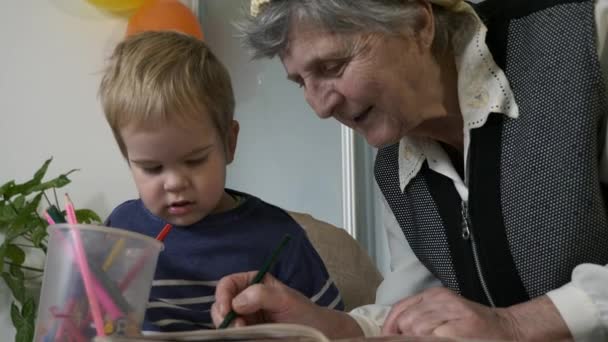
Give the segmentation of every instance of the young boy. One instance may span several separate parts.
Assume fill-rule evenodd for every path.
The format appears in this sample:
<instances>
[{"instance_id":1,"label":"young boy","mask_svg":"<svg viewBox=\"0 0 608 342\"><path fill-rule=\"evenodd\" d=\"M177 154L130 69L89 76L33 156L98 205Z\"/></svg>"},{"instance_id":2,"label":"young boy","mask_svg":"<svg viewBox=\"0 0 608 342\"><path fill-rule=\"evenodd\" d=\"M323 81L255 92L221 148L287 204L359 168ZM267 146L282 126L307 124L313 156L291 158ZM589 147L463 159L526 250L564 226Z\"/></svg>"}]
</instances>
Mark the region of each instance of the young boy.
<instances>
[{"instance_id":1,"label":"young boy","mask_svg":"<svg viewBox=\"0 0 608 342\"><path fill-rule=\"evenodd\" d=\"M233 118L235 104L229 73L201 40L175 32L146 32L128 38L116 47L100 85L100 96L104 112L120 149L130 168L141 199L127 201L114 209L106 223L111 226L125 229L155 237L167 222L174 226L164 240L165 248L160 255L144 324L143 331L177 331L213 327L210 312L217 280L232 273L259 269L287 233L292 237L270 273L320 305L339 309L343 307L340 295L329 276L322 261L308 240L303 229L284 211L251 195L225 188L226 167L234 158L239 126Z\"/></svg>"}]
</instances>

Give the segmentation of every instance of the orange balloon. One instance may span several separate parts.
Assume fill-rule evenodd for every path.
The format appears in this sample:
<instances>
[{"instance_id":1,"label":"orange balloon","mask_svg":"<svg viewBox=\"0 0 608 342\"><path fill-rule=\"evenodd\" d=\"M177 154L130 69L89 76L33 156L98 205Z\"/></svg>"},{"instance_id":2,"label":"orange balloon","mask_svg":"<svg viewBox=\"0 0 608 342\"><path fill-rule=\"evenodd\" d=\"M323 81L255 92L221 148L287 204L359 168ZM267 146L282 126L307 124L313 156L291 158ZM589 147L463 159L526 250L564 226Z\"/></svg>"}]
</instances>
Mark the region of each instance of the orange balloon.
<instances>
[{"instance_id":1,"label":"orange balloon","mask_svg":"<svg viewBox=\"0 0 608 342\"><path fill-rule=\"evenodd\" d=\"M190 9L176 0L147 0L133 15L129 20L126 35L129 36L139 32L150 31L154 31L173 30L188 34L202 40L204 38L202 30L197 18Z\"/></svg>"}]
</instances>

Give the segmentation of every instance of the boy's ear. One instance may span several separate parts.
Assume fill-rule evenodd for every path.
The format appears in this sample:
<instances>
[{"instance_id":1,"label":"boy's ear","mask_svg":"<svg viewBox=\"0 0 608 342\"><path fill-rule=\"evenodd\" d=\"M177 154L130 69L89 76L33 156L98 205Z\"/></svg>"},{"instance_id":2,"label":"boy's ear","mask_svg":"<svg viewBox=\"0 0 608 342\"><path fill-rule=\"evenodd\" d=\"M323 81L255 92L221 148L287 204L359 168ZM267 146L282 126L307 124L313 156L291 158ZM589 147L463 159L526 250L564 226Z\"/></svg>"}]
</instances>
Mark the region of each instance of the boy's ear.
<instances>
[{"instance_id":1,"label":"boy's ear","mask_svg":"<svg viewBox=\"0 0 608 342\"><path fill-rule=\"evenodd\" d=\"M239 130L240 128L238 121L232 119L228 132L227 143L226 160L227 164L231 163L234 159L237 143Z\"/></svg>"}]
</instances>

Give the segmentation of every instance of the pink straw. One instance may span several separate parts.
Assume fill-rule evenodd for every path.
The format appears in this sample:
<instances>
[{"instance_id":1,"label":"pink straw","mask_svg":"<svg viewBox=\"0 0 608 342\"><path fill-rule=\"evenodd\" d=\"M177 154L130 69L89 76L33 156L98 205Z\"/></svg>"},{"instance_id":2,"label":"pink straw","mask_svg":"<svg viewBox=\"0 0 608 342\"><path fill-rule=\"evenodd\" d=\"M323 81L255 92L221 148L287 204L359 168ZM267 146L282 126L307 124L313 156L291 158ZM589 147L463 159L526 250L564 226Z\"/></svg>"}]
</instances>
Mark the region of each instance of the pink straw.
<instances>
[{"instance_id":1,"label":"pink straw","mask_svg":"<svg viewBox=\"0 0 608 342\"><path fill-rule=\"evenodd\" d=\"M55 338L57 340L61 340L64 334L64 331L66 328L63 321L62 321L57 330ZM70 299L67 305L67 314L71 313L75 310L77 303L74 298ZM51 308L51 312L53 313L53 308Z\"/></svg>"},{"instance_id":2,"label":"pink straw","mask_svg":"<svg viewBox=\"0 0 608 342\"><path fill-rule=\"evenodd\" d=\"M66 323L66 327L69 333L73 340L80 342L86 341L86 339L81 333L77 327L74 323L71 315L64 313L59 313L56 307L51 307L50 310L55 318L60 318ZM63 331L62 334L63 336Z\"/></svg>"},{"instance_id":3,"label":"pink straw","mask_svg":"<svg viewBox=\"0 0 608 342\"><path fill-rule=\"evenodd\" d=\"M98 336L105 336L103 319L97 298L94 294L94 288L93 281L82 242L79 229L73 226L71 230L73 235L75 247L76 259L82 274L85 289L90 305L91 312L96 330ZM66 193L66 203L65 207L67 214L67 220L70 225L77 225L77 221L74 207L68 195Z\"/></svg>"},{"instance_id":4,"label":"pink straw","mask_svg":"<svg viewBox=\"0 0 608 342\"><path fill-rule=\"evenodd\" d=\"M57 223L51 218L51 217L46 210L43 213L43 214L49 225L53 225Z\"/></svg>"},{"instance_id":5,"label":"pink straw","mask_svg":"<svg viewBox=\"0 0 608 342\"><path fill-rule=\"evenodd\" d=\"M105 288L101 285L99 280L92 275L91 280L92 278L94 290L99 296L99 301L103 310L114 320L116 320L124 316L122 310L113 302ZM64 238L62 234L56 235L66 248L70 248L68 241ZM59 330L56 335L56 339L60 339L63 334L63 324L60 324ZM72 303L67 305L69 308L66 312L73 312L75 304L73 298L70 303ZM90 313L87 319L91 318Z\"/></svg>"},{"instance_id":6,"label":"pink straw","mask_svg":"<svg viewBox=\"0 0 608 342\"><path fill-rule=\"evenodd\" d=\"M114 302L108 293L100 283L98 280L92 277L93 282L93 286L96 292L99 296L99 300L103 308L110 317L111 319L116 320L124 316L122 311Z\"/></svg>"}]
</instances>

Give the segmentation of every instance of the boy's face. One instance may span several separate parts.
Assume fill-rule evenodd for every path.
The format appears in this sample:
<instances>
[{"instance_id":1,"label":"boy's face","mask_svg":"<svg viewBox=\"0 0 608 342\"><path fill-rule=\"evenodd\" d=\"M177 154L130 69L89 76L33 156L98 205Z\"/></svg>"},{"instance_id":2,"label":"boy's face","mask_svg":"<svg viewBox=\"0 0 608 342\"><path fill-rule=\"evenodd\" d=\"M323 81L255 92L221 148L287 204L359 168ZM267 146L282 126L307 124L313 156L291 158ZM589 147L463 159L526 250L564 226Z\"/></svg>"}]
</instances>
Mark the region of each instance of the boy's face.
<instances>
[{"instance_id":1,"label":"boy's face","mask_svg":"<svg viewBox=\"0 0 608 342\"><path fill-rule=\"evenodd\" d=\"M127 149L128 160L133 177L141 198L147 209L171 224L185 226L197 222L209 214L222 212L231 209L234 205L234 200L224 190L227 164L233 159L238 131L238 123L233 121L229 133L228 146L225 147L210 119L206 114L206 119L184 125L167 123L154 128L144 127L128 127L121 130L121 136Z\"/></svg>"}]
</instances>

